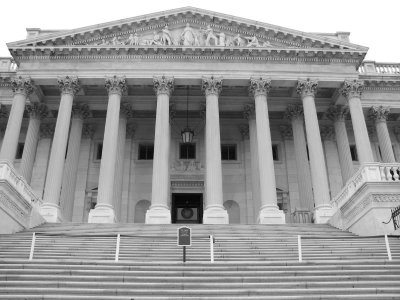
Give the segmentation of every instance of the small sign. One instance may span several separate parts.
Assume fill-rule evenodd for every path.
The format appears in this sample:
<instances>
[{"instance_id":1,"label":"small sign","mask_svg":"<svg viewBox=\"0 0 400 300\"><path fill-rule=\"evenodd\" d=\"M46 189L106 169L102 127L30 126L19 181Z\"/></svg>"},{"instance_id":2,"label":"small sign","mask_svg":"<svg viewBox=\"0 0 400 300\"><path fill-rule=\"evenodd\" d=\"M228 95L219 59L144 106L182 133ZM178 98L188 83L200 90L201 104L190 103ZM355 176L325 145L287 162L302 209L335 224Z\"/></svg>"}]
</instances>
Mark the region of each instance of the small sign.
<instances>
[{"instance_id":1,"label":"small sign","mask_svg":"<svg viewBox=\"0 0 400 300\"><path fill-rule=\"evenodd\" d=\"M191 246L191 228L187 227L179 227L178 230L177 234L178 246Z\"/></svg>"}]
</instances>

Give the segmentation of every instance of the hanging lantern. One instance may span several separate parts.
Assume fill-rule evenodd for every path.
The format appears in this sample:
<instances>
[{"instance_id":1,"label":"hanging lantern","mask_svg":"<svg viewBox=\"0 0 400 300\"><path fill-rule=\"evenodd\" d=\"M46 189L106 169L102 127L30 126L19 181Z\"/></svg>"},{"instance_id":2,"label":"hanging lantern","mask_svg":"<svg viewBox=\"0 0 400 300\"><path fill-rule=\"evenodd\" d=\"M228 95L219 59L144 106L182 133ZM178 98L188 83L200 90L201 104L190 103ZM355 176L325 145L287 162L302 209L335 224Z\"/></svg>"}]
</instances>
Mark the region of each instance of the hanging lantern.
<instances>
[{"instance_id":1,"label":"hanging lantern","mask_svg":"<svg viewBox=\"0 0 400 300\"><path fill-rule=\"evenodd\" d=\"M187 97L186 102L187 106L186 115L186 128L185 128L181 131L182 141L184 143L191 143L193 139L194 133L194 131L189 128L188 123L188 93L189 87L187 87Z\"/></svg>"}]
</instances>

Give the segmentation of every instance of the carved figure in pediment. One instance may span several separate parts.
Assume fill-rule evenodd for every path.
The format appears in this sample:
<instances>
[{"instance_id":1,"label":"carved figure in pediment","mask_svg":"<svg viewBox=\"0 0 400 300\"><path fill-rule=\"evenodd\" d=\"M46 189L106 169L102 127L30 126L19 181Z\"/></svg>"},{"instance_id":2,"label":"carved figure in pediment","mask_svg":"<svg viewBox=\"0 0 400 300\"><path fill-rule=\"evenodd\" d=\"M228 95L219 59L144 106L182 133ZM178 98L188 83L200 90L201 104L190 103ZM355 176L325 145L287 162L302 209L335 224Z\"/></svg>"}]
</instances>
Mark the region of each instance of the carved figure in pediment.
<instances>
[{"instance_id":1,"label":"carved figure in pediment","mask_svg":"<svg viewBox=\"0 0 400 300\"><path fill-rule=\"evenodd\" d=\"M241 34L237 34L233 39L233 41L232 39L234 45L236 46L243 47L245 44L245 42L240 35Z\"/></svg>"},{"instance_id":2,"label":"carved figure in pediment","mask_svg":"<svg viewBox=\"0 0 400 300\"><path fill-rule=\"evenodd\" d=\"M162 30L162 34L161 41L163 45L172 45L171 36L171 34L168 28L168 25L166 25Z\"/></svg>"},{"instance_id":3,"label":"carved figure in pediment","mask_svg":"<svg viewBox=\"0 0 400 300\"><path fill-rule=\"evenodd\" d=\"M225 46L226 44L226 40L225 42L226 37L224 32L221 32L217 34L219 38L219 46Z\"/></svg>"},{"instance_id":4,"label":"carved figure in pediment","mask_svg":"<svg viewBox=\"0 0 400 300\"><path fill-rule=\"evenodd\" d=\"M195 45L195 40L196 42L197 37L192 28L191 28L189 23L187 23L181 35L181 40L183 41L183 45L186 46L191 46Z\"/></svg>"},{"instance_id":5,"label":"carved figure in pediment","mask_svg":"<svg viewBox=\"0 0 400 300\"><path fill-rule=\"evenodd\" d=\"M127 43L130 45L139 45L139 37L137 33L135 32L134 34L130 34L129 39L128 37Z\"/></svg>"},{"instance_id":6,"label":"carved figure in pediment","mask_svg":"<svg viewBox=\"0 0 400 300\"><path fill-rule=\"evenodd\" d=\"M207 25L207 28L205 29L200 28L201 32L206 36L205 44L206 46L210 46L210 40L212 40L214 41L214 45L218 45L218 40L213 30L210 25Z\"/></svg>"},{"instance_id":7,"label":"carved figure in pediment","mask_svg":"<svg viewBox=\"0 0 400 300\"><path fill-rule=\"evenodd\" d=\"M161 39L159 34L155 31L153 31L153 39L151 43L151 45L162 45Z\"/></svg>"},{"instance_id":8,"label":"carved figure in pediment","mask_svg":"<svg viewBox=\"0 0 400 300\"><path fill-rule=\"evenodd\" d=\"M263 42L262 47L272 47L271 43L268 41L264 41L264 44Z\"/></svg>"},{"instance_id":9,"label":"carved figure in pediment","mask_svg":"<svg viewBox=\"0 0 400 300\"><path fill-rule=\"evenodd\" d=\"M103 38L100 44L101 45L109 45L109 42L105 39Z\"/></svg>"},{"instance_id":10,"label":"carved figure in pediment","mask_svg":"<svg viewBox=\"0 0 400 300\"><path fill-rule=\"evenodd\" d=\"M196 164L194 160L191 160L188 165L186 171L189 172L193 172L197 170L197 168Z\"/></svg>"},{"instance_id":11,"label":"carved figure in pediment","mask_svg":"<svg viewBox=\"0 0 400 300\"><path fill-rule=\"evenodd\" d=\"M247 47L260 47L259 41L258 40L256 36L252 36L254 37L244 37L246 38L248 42Z\"/></svg>"},{"instance_id":12,"label":"carved figure in pediment","mask_svg":"<svg viewBox=\"0 0 400 300\"><path fill-rule=\"evenodd\" d=\"M120 39L116 36L112 39L111 43L112 41L112 45L119 45L122 43L118 40Z\"/></svg>"}]
</instances>

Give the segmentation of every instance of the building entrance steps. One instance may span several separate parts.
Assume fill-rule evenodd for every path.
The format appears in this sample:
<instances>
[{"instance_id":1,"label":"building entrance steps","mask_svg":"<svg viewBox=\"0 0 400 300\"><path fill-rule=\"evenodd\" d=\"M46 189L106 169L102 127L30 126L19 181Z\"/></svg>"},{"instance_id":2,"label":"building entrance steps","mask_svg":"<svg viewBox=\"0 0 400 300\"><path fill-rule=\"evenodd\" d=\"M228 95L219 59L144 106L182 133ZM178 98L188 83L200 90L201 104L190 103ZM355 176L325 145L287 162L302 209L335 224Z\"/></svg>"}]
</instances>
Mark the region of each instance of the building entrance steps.
<instances>
[{"instance_id":1,"label":"building entrance steps","mask_svg":"<svg viewBox=\"0 0 400 300\"><path fill-rule=\"evenodd\" d=\"M400 240L396 237L388 237L393 259L389 262L383 237L358 237L348 232L344 232L325 224L247 225L210 225L192 224L192 246L187 248L187 263L182 263L182 249L176 245L176 230L182 225L100 224L47 224L12 235L0 235L0 299L198 299L395 299L400 299ZM217 239L214 245L215 263L210 263L209 234ZM33 232L37 233L33 260L28 260ZM302 262L298 261L297 235L302 235ZM114 261L118 232L121 236L119 262Z\"/></svg>"}]
</instances>

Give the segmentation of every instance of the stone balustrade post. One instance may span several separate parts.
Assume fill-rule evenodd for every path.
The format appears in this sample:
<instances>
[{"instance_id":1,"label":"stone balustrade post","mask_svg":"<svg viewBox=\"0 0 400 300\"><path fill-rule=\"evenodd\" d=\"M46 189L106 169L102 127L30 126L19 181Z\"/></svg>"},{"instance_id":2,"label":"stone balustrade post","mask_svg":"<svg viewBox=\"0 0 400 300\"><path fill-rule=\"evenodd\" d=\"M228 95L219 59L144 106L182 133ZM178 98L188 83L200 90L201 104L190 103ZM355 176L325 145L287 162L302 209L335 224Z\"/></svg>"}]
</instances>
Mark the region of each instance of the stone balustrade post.
<instances>
[{"instance_id":1,"label":"stone balustrade post","mask_svg":"<svg viewBox=\"0 0 400 300\"><path fill-rule=\"evenodd\" d=\"M271 85L271 81L263 78L251 78L250 81L249 92L254 97L255 103L255 109L257 133L257 143L259 168L260 194L261 207L260 208L258 218L258 223L263 224L281 224L285 223L285 216L283 211L279 210L277 204L276 186L274 164L272 150L271 134L269 121L267 99L267 95Z\"/></svg>"},{"instance_id":2,"label":"stone balustrade post","mask_svg":"<svg viewBox=\"0 0 400 300\"><path fill-rule=\"evenodd\" d=\"M351 117L353 128L356 144L357 152L360 164L366 163L374 161L370 142L363 112L360 98L364 87L363 81L356 81L358 80L350 81L345 80L340 91L346 98L348 102L350 110Z\"/></svg>"},{"instance_id":3,"label":"stone balustrade post","mask_svg":"<svg viewBox=\"0 0 400 300\"><path fill-rule=\"evenodd\" d=\"M390 111L390 107L376 106L372 106L369 111L369 118L375 121L375 126L376 132L378 139L382 158L383 162L387 163L391 163L395 162L395 158L391 141L389 133L387 126L387 119L389 115Z\"/></svg>"},{"instance_id":4,"label":"stone balustrade post","mask_svg":"<svg viewBox=\"0 0 400 300\"><path fill-rule=\"evenodd\" d=\"M41 208L41 213L47 222L61 222L63 219L59 204L66 153L73 101L75 95L80 89L79 81L77 77L66 76L62 78L58 78L58 83L61 93L61 97L54 135L51 149L45 186L43 204Z\"/></svg>"},{"instance_id":5,"label":"stone balustrade post","mask_svg":"<svg viewBox=\"0 0 400 300\"><path fill-rule=\"evenodd\" d=\"M11 84L14 95L5 133L3 140L1 149L0 154L0 160L5 160L12 165L14 161L18 143L25 107L26 99L34 90L33 83L29 77L23 77L19 76L11 79Z\"/></svg>"},{"instance_id":6,"label":"stone balustrade post","mask_svg":"<svg viewBox=\"0 0 400 300\"><path fill-rule=\"evenodd\" d=\"M120 77L114 76L105 78L105 86L108 92L109 97L108 102L105 129L104 133L102 157L100 166L99 183L97 202L96 207L89 212L88 221L90 223L115 223L115 214L113 204L113 196L116 165L117 157L118 137L121 97L127 90L127 86L125 77Z\"/></svg>"},{"instance_id":7,"label":"stone balustrade post","mask_svg":"<svg viewBox=\"0 0 400 300\"><path fill-rule=\"evenodd\" d=\"M222 168L221 155L220 125L219 118L219 107L218 98L222 90L222 78L208 77L203 77L202 82L202 91L204 92L206 99L206 129L205 134L206 156L206 169L205 190L206 208L203 215L203 224L229 224L229 217L227 212L223 206Z\"/></svg>"},{"instance_id":8,"label":"stone balustrade post","mask_svg":"<svg viewBox=\"0 0 400 300\"><path fill-rule=\"evenodd\" d=\"M303 107L306 129L310 162L311 177L315 204L314 215L314 223L326 223L332 215L332 209L330 202L329 186L323 149L320 133L315 103L315 96L318 84L318 81L308 79L306 80L299 80L297 87L297 91L301 98L303 103Z\"/></svg>"},{"instance_id":9,"label":"stone balustrade post","mask_svg":"<svg viewBox=\"0 0 400 300\"><path fill-rule=\"evenodd\" d=\"M32 183L31 182L33 167L36 155L37 148L40 135L40 126L41 120L48 116L48 109L46 105L41 103L33 103L27 106L26 109L30 116L28 128L26 136L25 142L20 168L20 173L25 179L28 184Z\"/></svg>"},{"instance_id":10,"label":"stone balustrade post","mask_svg":"<svg viewBox=\"0 0 400 300\"><path fill-rule=\"evenodd\" d=\"M163 76L153 78L154 87L157 97L156 121L155 128L154 149L153 164L152 187L152 192L151 205L149 209L146 213L146 224L167 224L171 223L171 213L168 205L170 181L169 180L169 168L170 148L169 99L174 87L174 81L173 77L167 77Z\"/></svg>"}]
</instances>

